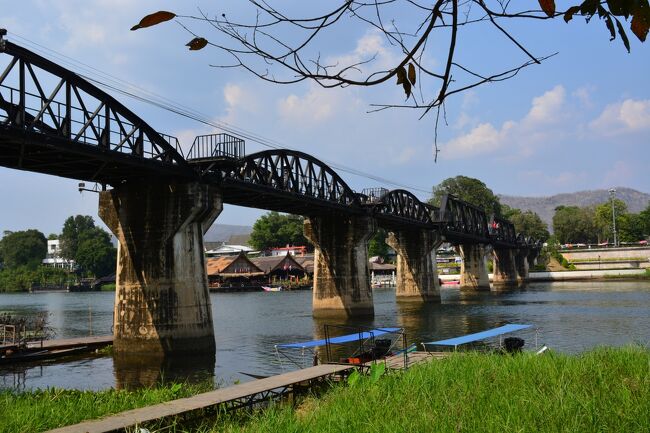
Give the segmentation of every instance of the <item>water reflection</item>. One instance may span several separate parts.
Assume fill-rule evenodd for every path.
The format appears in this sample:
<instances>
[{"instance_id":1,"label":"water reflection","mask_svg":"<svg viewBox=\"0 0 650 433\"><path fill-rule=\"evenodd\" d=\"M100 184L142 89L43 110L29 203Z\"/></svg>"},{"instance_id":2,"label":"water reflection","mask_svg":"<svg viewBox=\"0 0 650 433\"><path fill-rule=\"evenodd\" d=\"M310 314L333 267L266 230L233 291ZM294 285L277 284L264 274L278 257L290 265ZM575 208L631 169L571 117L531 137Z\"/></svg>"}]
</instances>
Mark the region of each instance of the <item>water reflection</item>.
<instances>
[{"instance_id":1,"label":"water reflection","mask_svg":"<svg viewBox=\"0 0 650 433\"><path fill-rule=\"evenodd\" d=\"M113 357L113 370L117 389L133 389L145 387L152 387L161 383L179 382L196 383L202 383L208 380L214 381L216 355L198 355L168 356L164 357L155 355L146 356L141 354L115 353Z\"/></svg>"}]
</instances>

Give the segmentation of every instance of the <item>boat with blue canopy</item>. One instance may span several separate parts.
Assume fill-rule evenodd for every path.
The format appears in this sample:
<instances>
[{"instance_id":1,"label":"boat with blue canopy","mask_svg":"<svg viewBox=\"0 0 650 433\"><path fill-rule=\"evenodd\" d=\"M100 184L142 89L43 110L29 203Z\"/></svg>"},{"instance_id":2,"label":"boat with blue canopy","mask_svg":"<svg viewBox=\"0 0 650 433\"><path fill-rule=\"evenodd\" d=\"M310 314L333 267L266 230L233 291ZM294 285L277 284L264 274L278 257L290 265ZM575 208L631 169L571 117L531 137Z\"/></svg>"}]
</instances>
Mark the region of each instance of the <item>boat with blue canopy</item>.
<instances>
[{"instance_id":1,"label":"boat with blue canopy","mask_svg":"<svg viewBox=\"0 0 650 433\"><path fill-rule=\"evenodd\" d=\"M313 356L313 363L321 362L316 348L325 347L324 355L326 363L344 363L361 364L379 359L385 356L393 350L406 349L406 338L403 328L393 327L371 329L359 327L351 327L332 325L324 325L324 332L325 338L321 339L299 342L278 344L274 346L281 364L283 358L302 368L306 367L305 358L307 354ZM291 349L300 351L301 364L297 363L290 354ZM356 332L340 335L332 336L333 333L338 333L343 330L355 330ZM345 353L335 361L333 355L340 355ZM336 350L331 346L339 346ZM403 347L396 347L398 345Z\"/></svg>"},{"instance_id":2,"label":"boat with blue canopy","mask_svg":"<svg viewBox=\"0 0 650 433\"><path fill-rule=\"evenodd\" d=\"M422 343L425 350L428 351L428 346L453 346L454 350L455 350L461 345L486 339L496 337L500 337L505 334L522 330L532 327L534 325L528 324L508 324L499 327L480 332L457 337L443 340ZM517 339L521 341L521 345L517 348L523 347L523 340ZM513 344L518 344L520 343L513 340Z\"/></svg>"}]
</instances>

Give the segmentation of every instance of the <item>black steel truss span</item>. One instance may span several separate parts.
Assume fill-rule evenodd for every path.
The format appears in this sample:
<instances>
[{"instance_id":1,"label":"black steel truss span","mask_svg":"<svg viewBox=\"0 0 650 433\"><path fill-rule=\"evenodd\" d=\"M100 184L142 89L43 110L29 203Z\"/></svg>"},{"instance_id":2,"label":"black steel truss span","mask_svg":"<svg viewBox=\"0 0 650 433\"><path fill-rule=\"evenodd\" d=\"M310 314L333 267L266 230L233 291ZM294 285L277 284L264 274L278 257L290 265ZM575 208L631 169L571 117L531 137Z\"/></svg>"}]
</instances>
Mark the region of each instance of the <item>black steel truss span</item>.
<instances>
[{"instance_id":1,"label":"black steel truss span","mask_svg":"<svg viewBox=\"0 0 650 433\"><path fill-rule=\"evenodd\" d=\"M223 188L224 202L232 204L293 213L308 216L312 216L334 211L349 213L363 213L358 196L341 178L336 172L327 165L310 155L295 150L269 150L249 155L239 161L235 167L224 170L219 164L215 165L216 169L221 171L219 175Z\"/></svg>"},{"instance_id":2,"label":"black steel truss span","mask_svg":"<svg viewBox=\"0 0 650 433\"><path fill-rule=\"evenodd\" d=\"M447 241L454 243L461 243L465 242L476 243L490 243L491 239L488 228L488 220L487 216L483 210L452 195L444 195L441 200L440 215L441 230Z\"/></svg>"},{"instance_id":3,"label":"black steel truss span","mask_svg":"<svg viewBox=\"0 0 650 433\"><path fill-rule=\"evenodd\" d=\"M497 247L513 247L518 245L517 235L515 231L514 224L508 220L499 217L493 216L490 225L490 236L492 240L492 244Z\"/></svg>"},{"instance_id":4,"label":"black steel truss span","mask_svg":"<svg viewBox=\"0 0 650 433\"><path fill-rule=\"evenodd\" d=\"M379 222L379 223L387 228L415 228L435 229L432 216L435 211L434 207L421 202L417 197L408 191L400 189L385 192L376 200L372 200L373 195L366 195L368 205L371 206L372 212Z\"/></svg>"},{"instance_id":5,"label":"black steel truss span","mask_svg":"<svg viewBox=\"0 0 650 433\"><path fill-rule=\"evenodd\" d=\"M178 140L158 133L146 123L114 98L74 73L26 49L0 38L0 79L0 166L114 185L134 178L156 176L191 178L196 177L196 173L178 152Z\"/></svg>"}]
</instances>

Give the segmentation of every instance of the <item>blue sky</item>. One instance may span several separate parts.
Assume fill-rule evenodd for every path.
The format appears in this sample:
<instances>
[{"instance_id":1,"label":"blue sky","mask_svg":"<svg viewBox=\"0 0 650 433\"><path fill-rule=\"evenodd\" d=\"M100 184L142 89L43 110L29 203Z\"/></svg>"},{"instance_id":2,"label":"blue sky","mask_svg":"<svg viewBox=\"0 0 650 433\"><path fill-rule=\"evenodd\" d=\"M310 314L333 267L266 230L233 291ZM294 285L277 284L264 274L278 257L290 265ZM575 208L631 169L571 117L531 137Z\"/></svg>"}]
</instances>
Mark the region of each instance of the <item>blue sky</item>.
<instances>
[{"instance_id":1,"label":"blue sky","mask_svg":"<svg viewBox=\"0 0 650 433\"><path fill-rule=\"evenodd\" d=\"M642 45L631 33L632 53L628 54L618 39L611 43L605 26L596 20L587 26L579 16L571 22L513 23L512 30L537 56L560 52L542 64L528 68L512 80L480 87L450 99L446 106L447 125L439 129L440 156L436 164L433 155L434 115L420 120L413 110L394 110L368 114L371 103L402 103L402 89L391 82L375 88L322 89L312 83L282 86L265 83L241 70L226 70L209 67L221 61L215 50L188 52L184 45L190 38L175 22L133 32L128 30L144 15L163 8L182 14L195 14L197 4L212 14L254 18L253 10L240 1L203 2L106 0L4 1L0 26L9 29L9 39L48 56L55 55L37 44L195 110L216 121L232 125L333 162L408 185L424 200L432 186L445 179L460 174L481 179L498 194L538 196L623 185L650 193L650 147L649 44ZM97 195L90 193L79 194L76 181L0 168L0 231L37 228L46 233L59 232L66 217L73 214L97 215ZM378 64L389 64L397 56L383 38L371 29L347 26L322 41L321 49L330 59L357 59L376 54ZM525 58L488 27L480 27L468 33L460 47L462 60L490 70L519 63ZM188 146L196 135L215 132L213 128L117 94L117 98L158 130L176 136ZM262 211L227 206L217 222L232 224L252 224ZM340 172L353 189L390 185ZM435 65L443 61L433 49L429 63ZM196 29L210 39L212 32L197 25ZM248 153L264 148L248 142Z\"/></svg>"}]
</instances>

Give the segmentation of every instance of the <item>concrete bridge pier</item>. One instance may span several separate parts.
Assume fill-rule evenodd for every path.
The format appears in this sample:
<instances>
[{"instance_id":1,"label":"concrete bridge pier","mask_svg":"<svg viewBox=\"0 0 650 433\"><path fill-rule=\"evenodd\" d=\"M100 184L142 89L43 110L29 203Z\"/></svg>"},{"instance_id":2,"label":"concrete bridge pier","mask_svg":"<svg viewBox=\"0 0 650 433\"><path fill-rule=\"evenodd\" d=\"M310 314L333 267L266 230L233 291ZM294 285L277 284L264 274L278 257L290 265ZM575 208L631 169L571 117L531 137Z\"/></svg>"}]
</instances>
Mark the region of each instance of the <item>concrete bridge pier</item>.
<instances>
[{"instance_id":1,"label":"concrete bridge pier","mask_svg":"<svg viewBox=\"0 0 650 433\"><path fill-rule=\"evenodd\" d=\"M490 285L486 261L486 256L487 252L484 244L461 244L458 249L462 260L460 274L460 289L464 290L490 291Z\"/></svg>"},{"instance_id":2,"label":"concrete bridge pier","mask_svg":"<svg viewBox=\"0 0 650 433\"><path fill-rule=\"evenodd\" d=\"M442 242L441 237L438 232L427 230L397 230L389 232L385 242L397 252L397 278L396 297L397 301L422 302L440 302L440 288L435 257L435 251Z\"/></svg>"},{"instance_id":3,"label":"concrete bridge pier","mask_svg":"<svg viewBox=\"0 0 650 433\"><path fill-rule=\"evenodd\" d=\"M112 190L99 193L99 215L119 240L116 279L116 294L113 330L115 351L122 352L168 355L188 352L213 354L215 350L214 333L203 253L203 235L222 210L221 194L216 187L197 183L165 183L154 181L121 185Z\"/></svg>"},{"instance_id":4,"label":"concrete bridge pier","mask_svg":"<svg viewBox=\"0 0 650 433\"><path fill-rule=\"evenodd\" d=\"M315 247L313 286L313 317L350 316L374 316L374 307L369 272L367 248L368 241L376 229L374 219L364 216L331 215L306 218L304 224L304 235Z\"/></svg>"},{"instance_id":5,"label":"concrete bridge pier","mask_svg":"<svg viewBox=\"0 0 650 433\"><path fill-rule=\"evenodd\" d=\"M517 271L515 263L515 257L513 249L507 248L494 248L493 275L493 279L492 284L493 290L497 291L511 289L517 287Z\"/></svg>"},{"instance_id":6,"label":"concrete bridge pier","mask_svg":"<svg viewBox=\"0 0 650 433\"><path fill-rule=\"evenodd\" d=\"M529 252L528 248L520 248L513 251L515 260L515 264L517 275L517 285L520 287L524 287L528 283L529 277L529 263L528 258Z\"/></svg>"}]
</instances>

